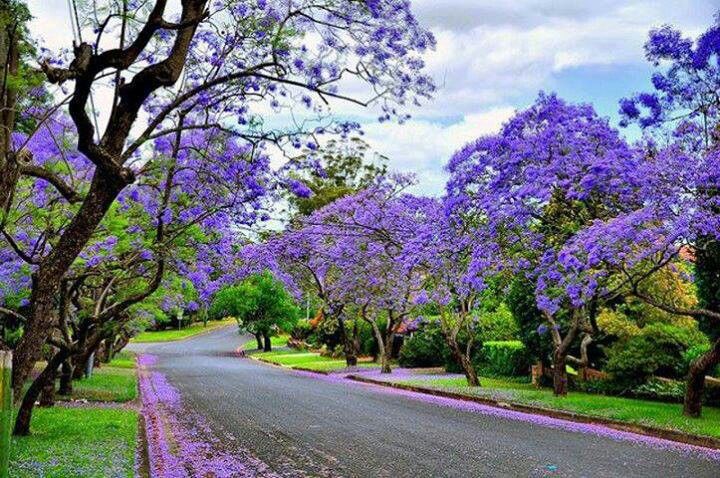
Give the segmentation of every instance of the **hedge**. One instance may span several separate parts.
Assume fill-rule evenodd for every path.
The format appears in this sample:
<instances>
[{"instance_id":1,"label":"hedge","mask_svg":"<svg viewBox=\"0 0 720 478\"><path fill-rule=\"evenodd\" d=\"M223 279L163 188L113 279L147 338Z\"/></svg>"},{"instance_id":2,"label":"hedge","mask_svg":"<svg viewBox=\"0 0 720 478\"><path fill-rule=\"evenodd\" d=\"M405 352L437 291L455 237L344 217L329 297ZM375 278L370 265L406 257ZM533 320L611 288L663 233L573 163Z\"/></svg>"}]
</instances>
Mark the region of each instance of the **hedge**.
<instances>
[{"instance_id":1,"label":"hedge","mask_svg":"<svg viewBox=\"0 0 720 478\"><path fill-rule=\"evenodd\" d=\"M510 376L527 375L531 364L531 359L527 349L521 341L514 340L512 341L490 341L483 343L480 352L480 360L479 367L485 375Z\"/></svg>"}]
</instances>

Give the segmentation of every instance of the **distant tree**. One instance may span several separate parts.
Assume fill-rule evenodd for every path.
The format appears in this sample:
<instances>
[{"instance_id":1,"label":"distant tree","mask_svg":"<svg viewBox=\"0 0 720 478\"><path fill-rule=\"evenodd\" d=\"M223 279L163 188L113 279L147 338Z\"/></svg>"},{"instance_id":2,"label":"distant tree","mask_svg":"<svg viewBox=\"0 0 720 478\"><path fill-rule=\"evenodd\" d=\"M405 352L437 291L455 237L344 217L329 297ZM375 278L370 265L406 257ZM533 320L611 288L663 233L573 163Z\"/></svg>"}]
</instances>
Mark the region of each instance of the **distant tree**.
<instances>
[{"instance_id":1,"label":"distant tree","mask_svg":"<svg viewBox=\"0 0 720 478\"><path fill-rule=\"evenodd\" d=\"M286 290L282 282L278 281L268 272L249 277L239 284L223 288L217 294L211 306L211 314L229 316L236 318L241 329L256 335L258 349L272 351L271 337L279 331L289 332L299 319L301 312L293 298Z\"/></svg>"},{"instance_id":2,"label":"distant tree","mask_svg":"<svg viewBox=\"0 0 720 478\"><path fill-rule=\"evenodd\" d=\"M305 195L287 194L291 213L306 216L319 209L342 197L353 194L369 186L377 178L386 174L388 159L384 156L372 152L368 144L358 137L329 140L326 145L318 150L311 148L301 157L302 164L312 163L315 168L305 169L295 177L309 189Z\"/></svg>"}]
</instances>

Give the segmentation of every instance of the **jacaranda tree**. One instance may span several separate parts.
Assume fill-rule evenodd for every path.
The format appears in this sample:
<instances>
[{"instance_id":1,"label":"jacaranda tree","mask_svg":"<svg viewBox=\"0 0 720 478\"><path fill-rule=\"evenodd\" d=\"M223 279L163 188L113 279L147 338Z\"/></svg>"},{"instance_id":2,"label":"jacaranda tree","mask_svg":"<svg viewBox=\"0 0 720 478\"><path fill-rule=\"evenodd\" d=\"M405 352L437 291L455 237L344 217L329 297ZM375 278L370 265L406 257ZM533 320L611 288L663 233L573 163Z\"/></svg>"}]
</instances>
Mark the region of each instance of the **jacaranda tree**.
<instances>
[{"instance_id":1,"label":"jacaranda tree","mask_svg":"<svg viewBox=\"0 0 720 478\"><path fill-rule=\"evenodd\" d=\"M280 2L183 0L175 13L170 11L167 0L148 2L93 2L78 14L79 37L68 58L48 54L42 65L48 82L65 88L72 83L67 109L77 133L76 150L90 166L91 181L86 191L78 191L60 175L42 171L46 181L77 203L56 239L32 265L32 282L24 334L15 350L13 374L14 389L19 392L35 362L56 318L56 296L63 280L120 194L148 171L161 167L149 152L149 141L199 130L223 130L254 148L270 141L282 148L300 146L308 135L351 130L352 124L332 122L329 107L335 101L380 104L381 119L404 118L401 106L432 94L433 84L424 73L420 54L435 44L432 36L415 21L408 0L336 1L285 0ZM265 118L270 110L278 113L303 107L309 119L296 128L274 128ZM99 115L107 120L103 130L96 127L90 102L92 91L103 87L112 92L113 99ZM346 96L342 92L350 76L368 87L367 98ZM3 182L3 195L16 188L17 182Z\"/></svg>"},{"instance_id":2,"label":"jacaranda tree","mask_svg":"<svg viewBox=\"0 0 720 478\"><path fill-rule=\"evenodd\" d=\"M23 398L15 428L16 434L28 434L32 407L40 391L49 383L52 388L58 365L68 363L83 367L86 360L131 319L130 309L150 298L165 282L181 277L197 293L194 302L206 303L215 288L212 256L226 256L234 252L238 226L253 224L261 214L262 199L270 185L269 158L250 149L235 137L222 131L206 129L154 140L153 149L156 168L149 170L120 194L62 281L57 297L59 304L47 344L55 350L42 373L35 379ZM9 210L6 239L30 266L45 253L45 244L54 244L63 219L71 216L67 202L60 201L61 195L52 188L42 195L42 184L23 178L17 192L28 195L27 202L19 195L16 208ZM88 187L91 168L87 167L85 176L72 178L73 184L82 192ZM65 163L52 155L42 165L47 168L56 168ZM192 304L174 303L172 307L187 308ZM35 213L35 206L44 212L39 215Z\"/></svg>"},{"instance_id":3,"label":"jacaranda tree","mask_svg":"<svg viewBox=\"0 0 720 478\"><path fill-rule=\"evenodd\" d=\"M614 210L626 208L633 197L633 172L637 169L638 157L614 129L588 105L571 105L554 96L541 94L535 104L511 118L497 135L483 137L469 144L454 155L448 166L451 176L448 185L448 212L459 222L471 227L475 243L468 271L481 288L486 278L503 271L528 276L534 285L537 306L544 314L546 324L538 324L540 332L549 331L553 342L554 391L559 395L567 394L566 364L571 349L581 335L586 347L596 328L597 302L600 298L591 287L558 291L549 279L559 274L556 264L562 260L562 247L584 228L596 220L611 216ZM629 178L629 183L617 182L617 177Z\"/></svg>"},{"instance_id":4,"label":"jacaranda tree","mask_svg":"<svg viewBox=\"0 0 720 478\"><path fill-rule=\"evenodd\" d=\"M720 255L720 154L719 131L720 100L717 95L720 85L720 18L716 18L715 23L695 40L685 37L677 29L667 26L651 31L646 47L647 58L658 68L652 79L655 90L650 93L641 93L621 101L620 108L626 123L636 122L646 131L648 138L640 153L646 159L632 176L620 175L613 179L619 184L632 185L638 206L594 224L568 245L564 254L572 273L567 285L596 287L599 263L609 267L626 282L628 293L664 311L697 319L714 342L709 351L698 358L690 367L683 413L694 418L700 415L705 376L720 360ZM679 261L693 261L698 297L698 307L681 307L669 297L649 290L648 284L658 272Z\"/></svg>"}]
</instances>

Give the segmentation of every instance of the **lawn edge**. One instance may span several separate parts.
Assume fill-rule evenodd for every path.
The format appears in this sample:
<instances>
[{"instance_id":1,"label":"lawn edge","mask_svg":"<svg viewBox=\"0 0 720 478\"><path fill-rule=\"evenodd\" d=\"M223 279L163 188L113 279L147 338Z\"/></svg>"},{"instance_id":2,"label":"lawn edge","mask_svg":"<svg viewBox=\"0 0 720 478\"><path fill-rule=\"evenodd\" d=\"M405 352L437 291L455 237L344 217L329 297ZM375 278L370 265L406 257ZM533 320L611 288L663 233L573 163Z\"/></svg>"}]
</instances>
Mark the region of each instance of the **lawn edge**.
<instances>
[{"instance_id":1,"label":"lawn edge","mask_svg":"<svg viewBox=\"0 0 720 478\"><path fill-rule=\"evenodd\" d=\"M246 354L245 357L279 368L286 370L294 370L306 372L311 373L315 373L321 375L329 375L334 372L329 371L319 370L315 370L303 367L290 367L279 364L270 360L255 356L251 354Z\"/></svg>"},{"instance_id":2,"label":"lawn edge","mask_svg":"<svg viewBox=\"0 0 720 478\"><path fill-rule=\"evenodd\" d=\"M720 449L720 439L707 436L691 434L675 430L638 424L566 411L534 406L513 402L501 401L488 398L471 396L459 393L430 388L373 379L358 375L350 374L345 377L354 381L430 395L478 403L492 407L545 416L581 423L596 424L619 430L691 445L714 449Z\"/></svg>"},{"instance_id":3,"label":"lawn edge","mask_svg":"<svg viewBox=\"0 0 720 478\"><path fill-rule=\"evenodd\" d=\"M212 327L207 330L185 337L176 339L165 340L161 341L136 341L131 339L130 343L143 344L159 344L173 342L180 342L196 338L215 331L228 327L237 326L234 324L226 324L215 327Z\"/></svg>"}]
</instances>

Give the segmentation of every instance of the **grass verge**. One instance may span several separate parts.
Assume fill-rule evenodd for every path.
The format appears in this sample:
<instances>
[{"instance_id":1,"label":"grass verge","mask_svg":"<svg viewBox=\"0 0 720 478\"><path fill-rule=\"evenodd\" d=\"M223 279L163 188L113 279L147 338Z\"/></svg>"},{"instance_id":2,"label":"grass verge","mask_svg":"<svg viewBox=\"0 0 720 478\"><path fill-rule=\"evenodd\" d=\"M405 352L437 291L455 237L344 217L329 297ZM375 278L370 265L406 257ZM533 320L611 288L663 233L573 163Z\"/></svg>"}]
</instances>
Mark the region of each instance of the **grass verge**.
<instances>
[{"instance_id":1,"label":"grass verge","mask_svg":"<svg viewBox=\"0 0 720 478\"><path fill-rule=\"evenodd\" d=\"M236 324L235 319L226 319L218 321L209 321L206 326L201 322L191 324L186 327L179 329L156 331L146 331L141 333L132 339L132 342L138 343L155 342L164 342L182 340L194 336L222 327Z\"/></svg>"},{"instance_id":2,"label":"grass verge","mask_svg":"<svg viewBox=\"0 0 720 478\"><path fill-rule=\"evenodd\" d=\"M322 356L318 352L301 351L293 349L282 350L269 352L254 352L252 356L272 363L290 368L302 369L323 372L328 372L346 370L346 363L344 359L339 359ZM377 367L377 364L368 359L359 359L358 363L358 367Z\"/></svg>"},{"instance_id":3,"label":"grass verge","mask_svg":"<svg viewBox=\"0 0 720 478\"><path fill-rule=\"evenodd\" d=\"M135 371L134 355L127 352L122 352L109 363L94 369L92 376L73 382L73 393L71 398L102 402L128 402L137 398L137 379Z\"/></svg>"},{"instance_id":4,"label":"grass verge","mask_svg":"<svg viewBox=\"0 0 720 478\"><path fill-rule=\"evenodd\" d=\"M702 419L690 419L682 415L682 405L676 404L577 392L570 392L567 397L555 397L550 389L536 389L531 384L495 378L481 378L482 387L468 387L463 377L425 379L419 378L392 380L396 383L439 390L507 402L578 413L589 416L616 420L628 423L656 427L715 438L720 438L720 409L712 407L704 407Z\"/></svg>"},{"instance_id":5,"label":"grass verge","mask_svg":"<svg viewBox=\"0 0 720 478\"><path fill-rule=\"evenodd\" d=\"M271 343L272 347L285 347L290 337L287 335L280 335L271 337ZM256 339L247 340L242 346L243 349L249 351L257 350L257 344Z\"/></svg>"},{"instance_id":6,"label":"grass verge","mask_svg":"<svg viewBox=\"0 0 720 478\"><path fill-rule=\"evenodd\" d=\"M120 409L72 408L58 406L51 408L37 408L33 414L32 429L33 435L26 437L16 437L12 439L10 461L10 476L17 478L76 478L132 477L138 426L138 413L132 410Z\"/></svg>"},{"instance_id":7,"label":"grass verge","mask_svg":"<svg viewBox=\"0 0 720 478\"><path fill-rule=\"evenodd\" d=\"M52 408L34 408L30 436L13 438L10 455L10 476L18 478L78 478L133 477L138 428L138 411L128 408L86 405L87 406L73 406L59 402ZM135 357L132 353L122 352L111 363L95 369L93 377L73 382L73 399L85 399L91 402L128 402L137 398L137 381L135 373Z\"/></svg>"}]
</instances>

